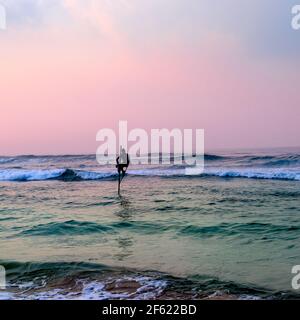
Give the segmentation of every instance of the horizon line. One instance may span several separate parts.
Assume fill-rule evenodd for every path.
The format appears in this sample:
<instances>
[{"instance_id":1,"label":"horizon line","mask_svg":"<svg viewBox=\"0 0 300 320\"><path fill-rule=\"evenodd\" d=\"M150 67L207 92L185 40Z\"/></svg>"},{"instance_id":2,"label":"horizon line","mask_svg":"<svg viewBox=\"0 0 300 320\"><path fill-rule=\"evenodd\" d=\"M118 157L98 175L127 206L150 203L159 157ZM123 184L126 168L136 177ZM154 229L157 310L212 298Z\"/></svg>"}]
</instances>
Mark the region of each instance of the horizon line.
<instances>
[{"instance_id":1,"label":"horizon line","mask_svg":"<svg viewBox=\"0 0 300 320\"><path fill-rule=\"evenodd\" d=\"M96 151L95 153L72 153L68 154L64 153L55 153L51 154L41 153L32 154L34 153L22 154L18 154L0 155L0 157L4 158L9 157L31 157L29 156L45 157L49 156L54 157L61 157L66 156L64 157L70 156L68 157L77 156L93 156L93 155L97 156L97 155ZM209 148L205 151L216 151L216 152L221 151L227 151L225 150L232 151L262 150L283 149L295 149L300 148L300 144L299 146L291 146L269 147L252 147L234 148L230 147L218 148ZM171 152L170 155L174 154L174 153L175 152ZM148 156L152 154L153 153L148 153ZM195 154L195 151L190 154ZM163 154L160 151L159 154ZM205 152L204 155L208 154ZM181 154L179 153L175 153L175 154Z\"/></svg>"}]
</instances>

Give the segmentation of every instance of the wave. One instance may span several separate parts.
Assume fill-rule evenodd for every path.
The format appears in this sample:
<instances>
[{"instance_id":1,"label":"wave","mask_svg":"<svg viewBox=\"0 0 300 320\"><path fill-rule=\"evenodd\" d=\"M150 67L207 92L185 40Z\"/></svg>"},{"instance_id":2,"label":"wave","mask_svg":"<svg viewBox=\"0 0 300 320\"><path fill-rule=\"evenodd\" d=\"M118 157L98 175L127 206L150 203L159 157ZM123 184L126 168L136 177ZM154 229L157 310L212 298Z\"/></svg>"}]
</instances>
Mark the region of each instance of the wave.
<instances>
[{"instance_id":1,"label":"wave","mask_svg":"<svg viewBox=\"0 0 300 320\"><path fill-rule=\"evenodd\" d=\"M75 181L96 180L109 180L117 178L117 173L112 171L108 172L102 172L66 169L38 170L12 169L7 169L5 170L0 170L0 181L32 181L55 180L69 182ZM223 178L240 178L263 179L300 181L300 169L272 168L229 168L209 167L201 174L195 176L198 177L204 177L213 176ZM162 167L138 169L132 169L128 171L128 176L135 177L158 177L189 178L194 176L192 175L186 175L184 166L175 165L170 167Z\"/></svg>"},{"instance_id":2,"label":"wave","mask_svg":"<svg viewBox=\"0 0 300 320\"><path fill-rule=\"evenodd\" d=\"M8 169L6 170L0 170L0 181L26 181L43 180L47 180L53 178L57 178L63 174L66 171L62 169L48 170L26 170L12 169Z\"/></svg>"},{"instance_id":3,"label":"wave","mask_svg":"<svg viewBox=\"0 0 300 320\"><path fill-rule=\"evenodd\" d=\"M219 155L209 154L205 154L204 156L204 160L212 161L215 160L220 160L229 159L232 157L227 157Z\"/></svg>"},{"instance_id":4,"label":"wave","mask_svg":"<svg viewBox=\"0 0 300 320\"><path fill-rule=\"evenodd\" d=\"M141 300L154 299L222 299L241 300L264 299L299 299L299 295L292 292L276 291L258 287L248 284L243 284L222 280L213 276L196 274L185 277L179 277L157 271L149 271L107 266L101 264L81 262L27 262L0 261L7 271L7 284L6 289L1 291L0 299L7 300L103 300L112 299L116 300L129 299Z\"/></svg>"},{"instance_id":5,"label":"wave","mask_svg":"<svg viewBox=\"0 0 300 320\"><path fill-rule=\"evenodd\" d=\"M241 178L260 179L283 180L300 181L300 171L289 170L283 169L260 169L256 168L250 169L232 169L228 168L224 169L216 169L218 168L212 169L211 168L204 172L204 176L214 176L224 178Z\"/></svg>"},{"instance_id":6,"label":"wave","mask_svg":"<svg viewBox=\"0 0 300 320\"><path fill-rule=\"evenodd\" d=\"M82 221L70 220L71 221L54 222L36 225L17 234L16 237L48 237L71 236L87 236L92 234L111 235L120 234L125 231L133 233L146 235L161 234L165 232L171 232L180 235L190 237L203 238L203 239L216 237L221 238L238 236L238 237L247 235L256 241L272 241L278 237L282 237L283 233L297 236L299 232L299 227L288 225L280 225L254 222L244 223L222 223L217 225L207 226L201 226L193 224L186 226L165 223L165 224L146 221L127 221L104 224L86 221Z\"/></svg>"},{"instance_id":7,"label":"wave","mask_svg":"<svg viewBox=\"0 0 300 320\"><path fill-rule=\"evenodd\" d=\"M25 235L36 236L49 236L70 235L70 234L74 235L78 235L95 233L99 233L108 232L113 230L111 227L91 222L70 220L71 221L59 222L54 222L46 224L37 225L30 229L24 231L19 234L21 236Z\"/></svg>"},{"instance_id":8,"label":"wave","mask_svg":"<svg viewBox=\"0 0 300 320\"><path fill-rule=\"evenodd\" d=\"M300 166L300 154L293 153L291 154L267 155L256 155L242 154L224 155L212 155L206 154L204 158L209 164L211 160L212 161L217 160L229 163L240 165L248 166L273 167L279 167L288 166L286 167L295 166Z\"/></svg>"},{"instance_id":9,"label":"wave","mask_svg":"<svg viewBox=\"0 0 300 320\"><path fill-rule=\"evenodd\" d=\"M25 230L18 234L18 236L47 236L76 235L88 235L93 233L97 233L108 234L118 233L122 230L129 230L136 233L140 232L144 234L154 234L169 230L173 226L164 226L160 224L149 222L128 221L118 222L107 224L101 224L93 222L72 220L68 220L70 221L55 222L33 226L32 228Z\"/></svg>"},{"instance_id":10,"label":"wave","mask_svg":"<svg viewBox=\"0 0 300 320\"><path fill-rule=\"evenodd\" d=\"M259 238L259 240L267 241L271 241L276 236L282 237L282 232L291 233L295 232L297 236L299 231L299 227L295 226L283 225L278 225L262 223L254 222L247 223L222 223L218 225L210 226L201 226L191 225L184 227L180 230L180 233L187 236L193 236L197 237L206 238L217 236L222 237L226 236L231 237L231 236L252 235Z\"/></svg>"},{"instance_id":11,"label":"wave","mask_svg":"<svg viewBox=\"0 0 300 320\"><path fill-rule=\"evenodd\" d=\"M11 169L5 170L0 170L0 181L35 181L52 180L71 181L92 180L96 180L107 179L113 177L117 175L116 173L104 173L98 172L80 171L68 169L39 170Z\"/></svg>"},{"instance_id":12,"label":"wave","mask_svg":"<svg viewBox=\"0 0 300 320\"><path fill-rule=\"evenodd\" d=\"M231 161L234 163L238 163L250 164L262 166L285 166L300 165L300 154L296 153L286 153L288 154L268 155L257 155L241 154L223 155L205 154L204 158L206 162L207 161L218 160L223 161L227 161L225 162Z\"/></svg>"},{"instance_id":13,"label":"wave","mask_svg":"<svg viewBox=\"0 0 300 320\"><path fill-rule=\"evenodd\" d=\"M247 157L247 160L251 162L255 163L259 162L262 165L267 167L271 167L276 166L276 167L285 166L300 165L300 155L298 154L284 154L286 155L268 156L255 156Z\"/></svg>"},{"instance_id":14,"label":"wave","mask_svg":"<svg viewBox=\"0 0 300 320\"><path fill-rule=\"evenodd\" d=\"M15 162L15 158L1 157L0 160L0 164L4 164L13 162L14 160Z\"/></svg>"},{"instance_id":15,"label":"wave","mask_svg":"<svg viewBox=\"0 0 300 320\"><path fill-rule=\"evenodd\" d=\"M256 162L259 161L274 161L278 160L282 161L299 162L300 160L300 153L298 152L283 153L273 154L264 154L238 153L232 152L234 153L204 153L204 159L208 161L213 160L244 160ZM79 154L77 155L22 155L11 157L13 156L0 156L0 164L3 163L15 161L40 160L44 160L56 162L66 160L70 161L91 160L96 160L96 154L85 154L81 155ZM159 153L155 154L141 155L142 158L148 158L152 156L162 158L166 157L177 158L192 157L196 157L196 154L187 154L171 153L165 154L167 153ZM132 155L133 159L136 157Z\"/></svg>"},{"instance_id":16,"label":"wave","mask_svg":"<svg viewBox=\"0 0 300 320\"><path fill-rule=\"evenodd\" d=\"M189 174L185 174L185 169L158 169L130 170L128 174L134 176L149 176L181 178L200 177L206 177L213 176L221 178L239 178L262 179L283 180L300 181L300 170L298 171L282 169L258 169L254 168L246 169L240 168L236 169L226 168L211 168L205 169L204 168L204 172L198 175Z\"/></svg>"}]
</instances>

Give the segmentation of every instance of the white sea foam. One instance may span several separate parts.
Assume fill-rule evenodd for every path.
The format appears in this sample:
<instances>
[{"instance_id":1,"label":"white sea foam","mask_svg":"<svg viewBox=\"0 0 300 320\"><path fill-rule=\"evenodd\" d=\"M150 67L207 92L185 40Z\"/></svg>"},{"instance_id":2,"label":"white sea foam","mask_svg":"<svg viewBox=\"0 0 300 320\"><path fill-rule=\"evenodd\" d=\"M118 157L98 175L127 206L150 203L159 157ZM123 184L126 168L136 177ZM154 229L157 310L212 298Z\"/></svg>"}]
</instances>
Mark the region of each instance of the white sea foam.
<instances>
[{"instance_id":1,"label":"white sea foam","mask_svg":"<svg viewBox=\"0 0 300 320\"><path fill-rule=\"evenodd\" d=\"M215 168L210 168L204 171L206 175L222 177L241 177L246 178L267 179L290 180L295 180L300 181L300 171L296 170L278 169L274 169L262 168L264 169L257 168L253 168L249 169L245 168L241 168L237 169L233 168L225 168L221 169Z\"/></svg>"},{"instance_id":2,"label":"white sea foam","mask_svg":"<svg viewBox=\"0 0 300 320\"><path fill-rule=\"evenodd\" d=\"M68 170L69 172L65 169L41 170L8 169L6 170L0 170L0 181L35 181L62 178L62 175L72 174L73 176L83 180L99 180L117 176L115 171L100 172L94 171L72 170ZM209 176L239 178L266 179L287 180L300 181L300 169L272 168L230 168L206 167L203 174L198 175L201 176ZM131 176L167 177L178 176L185 176L185 171L184 166L181 170L177 165L176 168L152 168L134 169L128 170L128 175Z\"/></svg>"},{"instance_id":3,"label":"white sea foam","mask_svg":"<svg viewBox=\"0 0 300 320\"><path fill-rule=\"evenodd\" d=\"M4 164L12 162L16 159L14 158L0 158L0 164Z\"/></svg>"},{"instance_id":4,"label":"white sea foam","mask_svg":"<svg viewBox=\"0 0 300 320\"><path fill-rule=\"evenodd\" d=\"M0 170L0 181L28 181L41 180L45 180L58 177L63 174L64 170L65 169L44 170L30 170L9 169L5 170Z\"/></svg>"},{"instance_id":5,"label":"white sea foam","mask_svg":"<svg viewBox=\"0 0 300 320\"><path fill-rule=\"evenodd\" d=\"M184 175L185 173L185 169L165 169L161 168L163 169L147 169L133 170L129 170L128 173L129 175L142 176L169 176Z\"/></svg>"},{"instance_id":6,"label":"white sea foam","mask_svg":"<svg viewBox=\"0 0 300 320\"><path fill-rule=\"evenodd\" d=\"M96 300L119 299L133 299L137 300L152 299L159 296L167 285L166 281L154 279L149 277L138 276L136 277L123 277L117 280L112 279L105 282L97 281L89 281L79 280L78 282L82 287L81 291L68 291L68 289L57 288L50 290L40 291L33 293L16 293L2 292L0 295L0 300L67 300ZM117 290L111 292L105 288L110 281L114 282L117 289L119 283L122 288L122 281L136 282L140 285L135 291L127 292L123 288L122 292L117 292Z\"/></svg>"},{"instance_id":7,"label":"white sea foam","mask_svg":"<svg viewBox=\"0 0 300 320\"><path fill-rule=\"evenodd\" d=\"M11 292L0 291L0 301L3 300L13 300L14 298L14 294L10 293Z\"/></svg>"},{"instance_id":8,"label":"white sea foam","mask_svg":"<svg viewBox=\"0 0 300 320\"><path fill-rule=\"evenodd\" d=\"M117 173L111 172L100 172L82 171L75 171L75 173L76 175L84 180L98 180L111 177L117 175Z\"/></svg>"}]
</instances>

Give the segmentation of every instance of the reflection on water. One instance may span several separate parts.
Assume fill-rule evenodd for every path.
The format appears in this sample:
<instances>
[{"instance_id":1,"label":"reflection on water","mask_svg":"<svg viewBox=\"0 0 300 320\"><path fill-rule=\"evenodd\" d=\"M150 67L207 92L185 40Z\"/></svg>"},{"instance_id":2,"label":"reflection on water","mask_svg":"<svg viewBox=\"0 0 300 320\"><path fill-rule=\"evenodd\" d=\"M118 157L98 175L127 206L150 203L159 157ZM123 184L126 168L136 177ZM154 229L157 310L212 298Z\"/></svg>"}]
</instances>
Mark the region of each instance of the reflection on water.
<instances>
[{"instance_id":1,"label":"reflection on water","mask_svg":"<svg viewBox=\"0 0 300 320\"><path fill-rule=\"evenodd\" d=\"M129 236L127 237L121 237L116 240L118 248L119 248L119 253L115 254L115 256L116 260L121 261L122 261L129 257L133 254L133 250L132 249L134 242L133 237Z\"/></svg>"},{"instance_id":2,"label":"reflection on water","mask_svg":"<svg viewBox=\"0 0 300 320\"><path fill-rule=\"evenodd\" d=\"M120 237L116 240L117 244L118 249L119 247L119 251L115 256L115 257L118 261L122 261L132 255L132 247L134 243L133 237L129 235L127 236ZM119 217L121 222L123 221L128 222L133 216L133 211L134 213L129 197L125 196L122 196L121 193L118 197L119 204L119 208L115 214L118 218Z\"/></svg>"},{"instance_id":3,"label":"reflection on water","mask_svg":"<svg viewBox=\"0 0 300 320\"><path fill-rule=\"evenodd\" d=\"M126 196L119 195L118 199L119 201L119 205L120 209L114 214L125 221L131 220L129 219L132 218L134 211L132 205L131 207L131 202L129 198Z\"/></svg>"}]
</instances>

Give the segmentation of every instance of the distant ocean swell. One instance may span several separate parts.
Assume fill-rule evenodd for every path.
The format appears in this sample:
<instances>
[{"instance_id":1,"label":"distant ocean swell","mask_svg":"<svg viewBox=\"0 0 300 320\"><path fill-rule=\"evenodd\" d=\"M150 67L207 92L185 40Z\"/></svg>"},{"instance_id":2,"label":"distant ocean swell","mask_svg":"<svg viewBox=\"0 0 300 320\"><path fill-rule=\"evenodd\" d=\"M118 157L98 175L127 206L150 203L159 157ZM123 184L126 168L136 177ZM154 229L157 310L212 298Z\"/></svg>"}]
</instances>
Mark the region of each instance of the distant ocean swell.
<instances>
[{"instance_id":1,"label":"distant ocean swell","mask_svg":"<svg viewBox=\"0 0 300 320\"><path fill-rule=\"evenodd\" d=\"M288 154L268 155L241 154L230 155L226 155L206 154L204 156L205 160L209 160L213 161L231 159L249 161L266 161L268 162L281 160L287 162L296 163L300 164L300 153L286 153ZM40 161L42 160L46 161L53 160L63 160L67 158L74 161L78 160L82 161L83 160L94 160L96 155L92 155L32 155L27 155L11 157L4 156L0 157L0 163L11 162L20 162L36 160ZM152 156L159 156L164 157L164 154L155 154ZM177 157L179 155L171 154L171 158Z\"/></svg>"}]
</instances>

